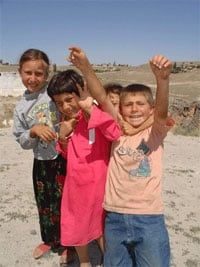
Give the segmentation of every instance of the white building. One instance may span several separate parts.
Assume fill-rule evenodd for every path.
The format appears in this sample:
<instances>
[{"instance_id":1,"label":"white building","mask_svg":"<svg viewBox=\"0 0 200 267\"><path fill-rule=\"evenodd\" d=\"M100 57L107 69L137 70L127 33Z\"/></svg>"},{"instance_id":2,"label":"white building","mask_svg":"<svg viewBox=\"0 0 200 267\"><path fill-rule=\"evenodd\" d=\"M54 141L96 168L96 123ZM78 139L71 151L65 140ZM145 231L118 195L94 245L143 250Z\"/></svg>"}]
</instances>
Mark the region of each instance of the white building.
<instances>
[{"instance_id":1,"label":"white building","mask_svg":"<svg viewBox=\"0 0 200 267\"><path fill-rule=\"evenodd\" d=\"M26 89L22 83L21 80L20 76L18 72L0 72L0 96L19 96L23 94Z\"/></svg>"}]
</instances>

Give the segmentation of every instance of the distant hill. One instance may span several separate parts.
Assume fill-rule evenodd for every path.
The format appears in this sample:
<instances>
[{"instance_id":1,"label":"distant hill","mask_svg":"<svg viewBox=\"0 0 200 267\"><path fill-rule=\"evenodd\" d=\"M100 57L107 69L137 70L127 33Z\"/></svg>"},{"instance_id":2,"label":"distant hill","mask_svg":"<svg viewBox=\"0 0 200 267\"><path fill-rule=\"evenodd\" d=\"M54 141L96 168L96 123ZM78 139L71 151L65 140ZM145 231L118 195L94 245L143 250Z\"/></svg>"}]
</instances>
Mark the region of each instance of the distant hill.
<instances>
[{"instance_id":1,"label":"distant hill","mask_svg":"<svg viewBox=\"0 0 200 267\"><path fill-rule=\"evenodd\" d=\"M170 113L176 121L176 126L174 132L178 134L200 136L200 68L198 67L200 62L190 62L186 63L180 62L176 62L176 68L181 68L176 72L172 73L170 77L170 102L169 109ZM19 66L0 66L5 71L0 71L0 128L12 125L13 110L16 103L25 90L23 87L17 70ZM132 83L142 83L151 87L154 93L156 88L155 79L148 64L144 64L136 67L130 66L92 65L97 75L103 84L110 82L116 82L122 84L123 86ZM58 71L69 68L75 68L72 66L56 66L56 71ZM50 77L53 74L52 70Z\"/></svg>"},{"instance_id":2,"label":"distant hill","mask_svg":"<svg viewBox=\"0 0 200 267\"><path fill-rule=\"evenodd\" d=\"M137 66L123 65L103 64L97 64L99 65L93 64L93 68L94 68L96 72L116 71L125 70L132 70L130 69L137 70L144 70L144 71L149 69L149 65L147 62L146 64L142 64ZM186 62L175 62L173 63L177 66L174 66L183 70L190 70L196 68L200 68L200 61L188 61ZM0 63L0 72L17 72L19 67L19 65L14 65L4 64ZM52 72L56 70L56 71L60 71L71 68L76 68L72 65L60 65L52 64L50 68Z\"/></svg>"}]
</instances>

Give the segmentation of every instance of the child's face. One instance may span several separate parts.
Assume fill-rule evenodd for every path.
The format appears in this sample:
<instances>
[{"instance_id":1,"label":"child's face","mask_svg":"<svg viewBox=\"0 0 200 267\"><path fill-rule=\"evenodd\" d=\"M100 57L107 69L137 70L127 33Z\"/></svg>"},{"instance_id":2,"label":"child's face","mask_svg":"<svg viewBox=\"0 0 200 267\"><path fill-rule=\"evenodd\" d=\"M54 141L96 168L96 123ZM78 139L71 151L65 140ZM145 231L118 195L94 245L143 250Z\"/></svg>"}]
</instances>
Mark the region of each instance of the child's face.
<instances>
[{"instance_id":1,"label":"child's face","mask_svg":"<svg viewBox=\"0 0 200 267\"><path fill-rule=\"evenodd\" d=\"M60 113L64 114L65 115L70 119L73 118L77 118L78 114L78 112L80 109L80 108L73 94L69 93L64 93L56 95L55 96L54 94L53 99Z\"/></svg>"},{"instance_id":2,"label":"child's face","mask_svg":"<svg viewBox=\"0 0 200 267\"><path fill-rule=\"evenodd\" d=\"M121 99L120 108L120 112L124 120L131 124L134 127L138 127L144 123L150 116L153 112L153 107L151 107L146 98L143 94L138 92L139 93L128 93L122 97L124 98Z\"/></svg>"},{"instance_id":3,"label":"child's face","mask_svg":"<svg viewBox=\"0 0 200 267\"><path fill-rule=\"evenodd\" d=\"M22 81L24 85L30 93L33 93L38 91L42 89L46 81L47 77L47 67L42 60L38 59L40 60L31 60L24 62L19 71Z\"/></svg>"},{"instance_id":4,"label":"child's face","mask_svg":"<svg viewBox=\"0 0 200 267\"><path fill-rule=\"evenodd\" d=\"M111 102L112 102L113 105L116 111L119 112L119 95L117 93L109 92L108 94Z\"/></svg>"}]
</instances>

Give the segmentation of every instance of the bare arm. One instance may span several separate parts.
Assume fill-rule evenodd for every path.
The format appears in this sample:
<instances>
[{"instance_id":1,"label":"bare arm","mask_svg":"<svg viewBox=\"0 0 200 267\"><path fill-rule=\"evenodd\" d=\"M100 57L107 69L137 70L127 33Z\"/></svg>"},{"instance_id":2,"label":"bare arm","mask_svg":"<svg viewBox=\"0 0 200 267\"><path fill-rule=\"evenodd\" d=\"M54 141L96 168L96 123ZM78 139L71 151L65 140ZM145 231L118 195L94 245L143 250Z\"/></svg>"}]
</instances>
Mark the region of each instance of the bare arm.
<instances>
[{"instance_id":1,"label":"bare arm","mask_svg":"<svg viewBox=\"0 0 200 267\"><path fill-rule=\"evenodd\" d=\"M144 122L141 126L137 127L134 127L126 121L124 120L123 119L121 115L119 113L118 116L118 121L120 125L122 133L124 134L122 135L126 135L131 136L136 134L145 129L149 127L153 124L154 118L154 116L152 115L145 121Z\"/></svg>"},{"instance_id":2,"label":"bare arm","mask_svg":"<svg viewBox=\"0 0 200 267\"><path fill-rule=\"evenodd\" d=\"M97 100L102 109L103 110L107 112L117 120L117 113L114 108L108 96L107 95L105 90L101 83L97 77L86 55L82 49L78 47L74 46L73 46L69 48L70 52L68 59L71 62L81 71L87 84L89 90L93 98Z\"/></svg>"},{"instance_id":3,"label":"bare arm","mask_svg":"<svg viewBox=\"0 0 200 267\"><path fill-rule=\"evenodd\" d=\"M169 91L169 77L172 70L172 62L165 57L161 55L155 55L149 62L153 73L155 76L157 84L156 96L155 111L154 117L156 121L157 121L161 124L165 124L168 115L168 111Z\"/></svg>"}]
</instances>

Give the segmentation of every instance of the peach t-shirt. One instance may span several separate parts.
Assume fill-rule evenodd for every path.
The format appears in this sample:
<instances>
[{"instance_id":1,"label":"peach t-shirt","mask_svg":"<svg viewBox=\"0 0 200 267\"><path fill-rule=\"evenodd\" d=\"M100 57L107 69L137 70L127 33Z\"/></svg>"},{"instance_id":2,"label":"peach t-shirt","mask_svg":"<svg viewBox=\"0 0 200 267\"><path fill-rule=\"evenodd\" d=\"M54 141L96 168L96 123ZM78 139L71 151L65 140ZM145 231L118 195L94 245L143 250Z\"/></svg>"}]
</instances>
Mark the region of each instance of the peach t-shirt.
<instances>
[{"instance_id":1,"label":"peach t-shirt","mask_svg":"<svg viewBox=\"0 0 200 267\"><path fill-rule=\"evenodd\" d=\"M154 122L153 126L150 127L134 136L121 136L119 140L113 142L111 155L107 177L104 203L103 205L105 210L125 214L163 214L163 204L161 196L162 159L163 151L163 141L169 131L174 124L173 120L169 118L165 126L159 124Z\"/></svg>"}]
</instances>

